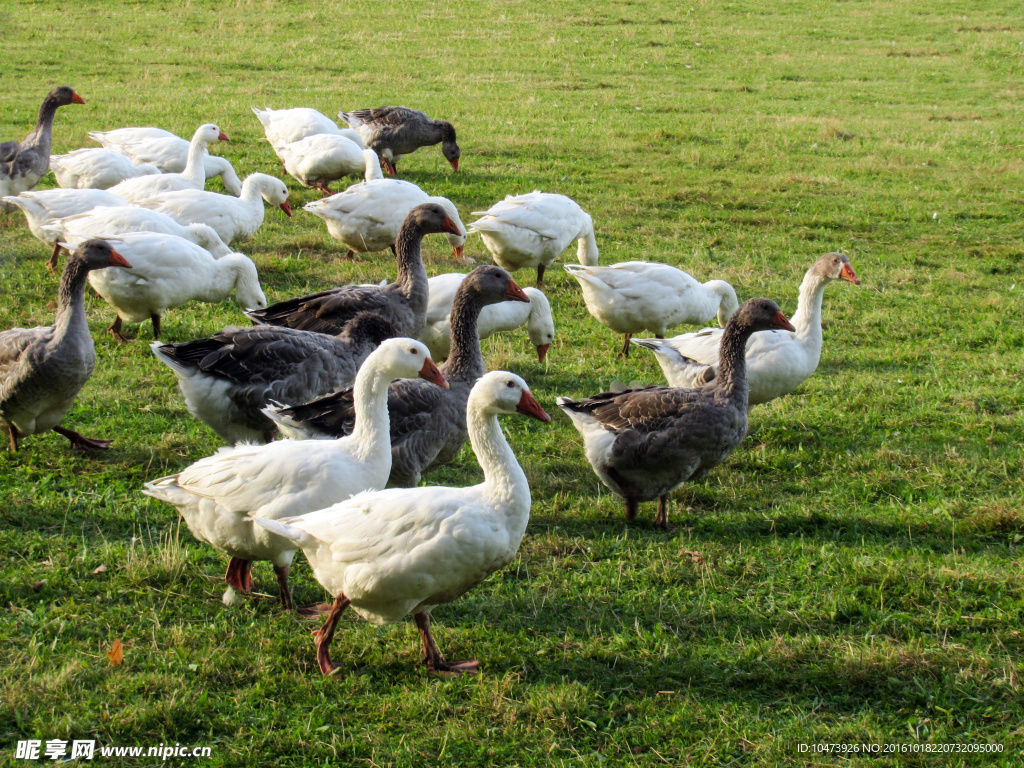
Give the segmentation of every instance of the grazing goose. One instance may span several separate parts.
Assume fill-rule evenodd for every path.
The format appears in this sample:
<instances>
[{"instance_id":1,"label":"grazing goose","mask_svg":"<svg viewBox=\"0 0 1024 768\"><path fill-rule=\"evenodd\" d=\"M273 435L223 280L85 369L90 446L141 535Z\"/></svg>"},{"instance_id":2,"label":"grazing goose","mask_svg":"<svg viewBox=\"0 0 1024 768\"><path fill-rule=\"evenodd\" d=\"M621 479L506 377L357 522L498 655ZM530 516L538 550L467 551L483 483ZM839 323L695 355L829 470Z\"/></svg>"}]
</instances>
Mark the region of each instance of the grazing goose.
<instances>
[{"instance_id":1,"label":"grazing goose","mask_svg":"<svg viewBox=\"0 0 1024 768\"><path fill-rule=\"evenodd\" d=\"M9 196L1 199L14 208L20 208L25 215L29 229L35 237L48 245L52 245L52 253L47 265L49 271L55 271L60 251L60 228L52 226L59 220L77 214L87 212L99 207L127 206L126 201L104 190L90 189L50 189L46 190L24 192L16 196Z\"/></svg>"},{"instance_id":2,"label":"grazing goose","mask_svg":"<svg viewBox=\"0 0 1024 768\"><path fill-rule=\"evenodd\" d=\"M82 148L63 155L50 155L50 166L60 187L76 189L107 189L129 179L147 175L159 174L160 170L154 165L146 163L136 165L127 156L102 148Z\"/></svg>"},{"instance_id":3,"label":"grazing goose","mask_svg":"<svg viewBox=\"0 0 1024 768\"><path fill-rule=\"evenodd\" d=\"M58 108L72 103L85 104L84 100L69 86L60 86L52 90L44 99L41 105L36 126L21 143L10 141L0 143L0 209L9 212L15 210L1 198L31 190L48 171L52 144L53 121Z\"/></svg>"},{"instance_id":4,"label":"grazing goose","mask_svg":"<svg viewBox=\"0 0 1024 768\"><path fill-rule=\"evenodd\" d=\"M11 329L0 333L0 422L8 431L11 451L17 451L19 438L52 430L68 438L75 448L94 450L108 448L110 441L88 439L78 433L60 426L60 422L91 375L95 362L94 343L89 331L84 305L84 288L88 272L109 267L131 268L130 264L105 241L95 239L82 242L66 262L59 284L55 326Z\"/></svg>"},{"instance_id":5,"label":"grazing goose","mask_svg":"<svg viewBox=\"0 0 1024 768\"><path fill-rule=\"evenodd\" d=\"M267 139L276 152L280 155L279 148L314 135L322 134L343 136L354 142L362 149L367 148L358 131L350 129L340 129L334 121L316 110L309 108L296 108L276 110L268 108L260 109L253 107L252 111L262 124Z\"/></svg>"},{"instance_id":6,"label":"grazing goose","mask_svg":"<svg viewBox=\"0 0 1024 768\"><path fill-rule=\"evenodd\" d=\"M411 339L387 339L367 358L356 378L357 428L351 436L338 440L297 441L283 440L261 445L244 445L223 449L178 473L146 484L144 493L175 505L195 537L229 554L224 602L231 605L236 591L251 592L251 561L271 560L280 586L282 607L293 607L287 574L297 546L290 540L275 535L254 524L254 520L279 517L321 509L365 490L384 487L391 464L388 435L387 387L393 379L418 375L440 386L447 386L422 344Z\"/></svg>"},{"instance_id":7,"label":"grazing goose","mask_svg":"<svg viewBox=\"0 0 1024 768\"><path fill-rule=\"evenodd\" d=\"M186 164L181 173L165 173L152 176L141 176L124 181L111 188L111 192L134 204L151 197L173 191L188 190L203 190L206 179L204 161L208 145L220 141L228 141L227 135L215 124L204 124L197 129L190 143Z\"/></svg>"},{"instance_id":8,"label":"grazing goose","mask_svg":"<svg viewBox=\"0 0 1024 768\"><path fill-rule=\"evenodd\" d=\"M186 190L170 192L139 202L140 206L165 213L184 225L192 223L204 223L212 227L225 243L230 244L233 240L246 238L254 234L264 221L264 201L279 208L288 216L292 216L286 184L276 178L260 172L247 176L242 184L241 193L237 198L202 190Z\"/></svg>"},{"instance_id":9,"label":"grazing goose","mask_svg":"<svg viewBox=\"0 0 1024 768\"><path fill-rule=\"evenodd\" d=\"M328 652L341 613L350 605L361 617L375 624L391 624L412 613L420 632L425 664L430 672L455 675L478 672L478 661L448 662L441 655L430 633L430 613L436 606L452 601L513 560L525 532L531 507L530 487L497 421L500 414L522 413L544 422L550 421L521 378L508 372L496 371L486 374L471 391L467 408L470 442L484 473L484 483L467 488L423 487L363 493L328 508L294 517L277 516L257 518L257 524L301 546L319 582L335 598L325 624L315 635L318 665L325 675L336 670Z\"/></svg>"},{"instance_id":10,"label":"grazing goose","mask_svg":"<svg viewBox=\"0 0 1024 768\"><path fill-rule=\"evenodd\" d=\"M286 171L305 186L315 188L327 195L333 194L329 187L330 183L347 175L360 174L367 181L384 177L376 153L368 149L362 149L345 136L318 134L280 147L278 154L282 158Z\"/></svg>"},{"instance_id":11,"label":"grazing goose","mask_svg":"<svg viewBox=\"0 0 1024 768\"><path fill-rule=\"evenodd\" d=\"M342 192L320 200L307 203L303 208L325 221L329 234L349 247L346 258L353 258L355 253L374 252L394 247L403 222L413 208L424 203L433 203L442 206L458 229L447 236L457 258L462 255L467 232L453 203L445 197L429 196L414 183L396 179L375 179L351 186Z\"/></svg>"},{"instance_id":12,"label":"grazing goose","mask_svg":"<svg viewBox=\"0 0 1024 768\"><path fill-rule=\"evenodd\" d=\"M376 151L389 174L396 174L397 159L422 147L442 143L442 153L455 171L459 171L460 150L456 141L456 131L449 121L431 119L424 112L401 106L384 106L376 108L355 110L350 112L339 112L339 117L360 134L367 147Z\"/></svg>"},{"instance_id":13,"label":"grazing goose","mask_svg":"<svg viewBox=\"0 0 1024 768\"><path fill-rule=\"evenodd\" d=\"M421 242L426 233L459 233L459 227L444 208L436 204L428 203L415 207L408 213L396 239L397 269L396 282L382 286L366 285L349 285L280 302L260 311L247 313L255 322L337 335L359 311L376 311L394 325L397 333L415 338L424 330L428 287L427 275L421 259Z\"/></svg>"},{"instance_id":14,"label":"grazing goose","mask_svg":"<svg viewBox=\"0 0 1024 768\"><path fill-rule=\"evenodd\" d=\"M266 307L266 299L260 286L256 267L248 257L236 252L216 259L205 249L188 240L172 235L147 232L133 232L120 234L115 241L134 267L130 273L120 270L98 270L89 274L88 281L99 295L116 310L116 316L108 332L122 342L131 341L121 333L122 322L140 322L151 319L155 338L159 338L162 313L190 301L219 302L236 290L238 303L244 308Z\"/></svg>"},{"instance_id":15,"label":"grazing goose","mask_svg":"<svg viewBox=\"0 0 1024 768\"><path fill-rule=\"evenodd\" d=\"M527 297L504 269L491 265L479 267L468 275L458 288L452 308L452 354L440 370L449 384L449 389L442 391L413 379L402 379L391 385L388 400L390 419L392 465L389 485L407 487L418 485L423 473L453 460L467 439L466 404L472 387L486 370L476 329L478 317L485 306L506 302L528 302ZM268 409L267 414L280 424L284 434L295 437L338 437L351 432L355 421L353 390L343 390L308 403L281 410Z\"/></svg>"},{"instance_id":16,"label":"grazing goose","mask_svg":"<svg viewBox=\"0 0 1024 768\"><path fill-rule=\"evenodd\" d=\"M480 233L495 263L513 272L523 268L537 268L537 287L542 289L544 272L549 264L561 255L573 240L578 240L577 254L580 264L590 266L598 264L598 252L592 219L574 200L562 195L534 191L527 194L507 197L486 211L472 212L482 218L470 224L469 231Z\"/></svg>"},{"instance_id":17,"label":"grazing goose","mask_svg":"<svg viewBox=\"0 0 1024 768\"><path fill-rule=\"evenodd\" d=\"M165 130L151 127L129 127L105 132L90 132L88 136L106 148L126 156L136 164L149 163L157 167L164 173L181 173L186 167L191 142ZM202 158L206 181L219 175L225 188L231 195L238 196L241 192L242 182L228 160L206 152Z\"/></svg>"},{"instance_id":18,"label":"grazing goose","mask_svg":"<svg viewBox=\"0 0 1024 768\"><path fill-rule=\"evenodd\" d=\"M724 460L741 443L747 432L747 385L744 351L748 338L755 332L778 328L794 330L774 301L757 297L744 303L727 323L719 353L719 376L711 383L697 389L680 389L655 386L598 395L579 401L564 396L556 402L567 413L584 439L586 457L603 483L625 499L627 523L635 519L639 503L657 498L659 502L654 527L668 528L667 495L688 480L699 479Z\"/></svg>"},{"instance_id":19,"label":"grazing goose","mask_svg":"<svg viewBox=\"0 0 1024 768\"><path fill-rule=\"evenodd\" d=\"M58 240L65 240L71 237L84 235L97 237L112 236L130 232L152 232L178 236L189 240L206 249L216 258L229 254L231 250L220 238L216 231L204 224L191 224L183 226L166 214L132 205L97 207L90 211L56 220L50 223L49 230L56 234Z\"/></svg>"},{"instance_id":20,"label":"grazing goose","mask_svg":"<svg viewBox=\"0 0 1024 768\"><path fill-rule=\"evenodd\" d=\"M543 362L554 337L555 330L550 305L544 293L535 288L524 288L524 292L529 300L528 304L517 302L503 302L486 306L482 310L477 326L478 335L481 340L497 332L511 330L526 324L529 338L537 351L539 360ZM430 278L426 319L426 327L420 338L431 350L432 359L445 360L449 355L451 344L451 325L448 317L456 291L465 277L465 273L447 273Z\"/></svg>"},{"instance_id":21,"label":"grazing goose","mask_svg":"<svg viewBox=\"0 0 1024 768\"><path fill-rule=\"evenodd\" d=\"M822 348L821 306L825 287L834 280L844 280L859 286L860 282L846 256L840 253L828 253L817 260L807 271L799 291L798 308L791 320L796 332L780 330L757 334L748 342L745 355L749 390L748 403L752 405L763 403L789 393L811 376L818 366ZM719 328L706 328L700 331L663 340L649 339L633 339L632 343L653 350L671 387L692 387L704 385L716 376L719 351L724 331Z\"/></svg>"},{"instance_id":22,"label":"grazing goose","mask_svg":"<svg viewBox=\"0 0 1024 768\"><path fill-rule=\"evenodd\" d=\"M739 304L733 287L721 280L712 280L702 284L687 273L665 264L633 261L602 267L565 265L565 270L580 282L587 308L592 316L614 332L625 336L620 356L628 357L631 335L647 329L661 339L668 328L683 323L697 324L705 322L716 315L723 327Z\"/></svg>"},{"instance_id":23,"label":"grazing goose","mask_svg":"<svg viewBox=\"0 0 1024 768\"><path fill-rule=\"evenodd\" d=\"M174 371L190 413L231 444L242 442L270 442L278 433L275 425L261 410L271 401L303 403L340 388L352 386L357 370L371 352L385 340L396 335L392 324L373 313L365 312L356 315L338 336L271 326L226 329L210 338L174 344L151 343L154 354Z\"/></svg>"}]
</instances>

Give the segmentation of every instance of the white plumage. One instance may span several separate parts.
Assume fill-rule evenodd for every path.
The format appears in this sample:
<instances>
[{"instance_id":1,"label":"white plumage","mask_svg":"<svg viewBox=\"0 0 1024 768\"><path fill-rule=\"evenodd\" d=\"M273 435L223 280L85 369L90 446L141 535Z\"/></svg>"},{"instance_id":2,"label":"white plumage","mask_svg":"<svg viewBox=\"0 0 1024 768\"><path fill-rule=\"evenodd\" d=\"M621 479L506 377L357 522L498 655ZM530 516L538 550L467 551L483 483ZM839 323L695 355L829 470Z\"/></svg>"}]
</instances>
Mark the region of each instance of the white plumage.
<instances>
[{"instance_id":1,"label":"white plumage","mask_svg":"<svg viewBox=\"0 0 1024 768\"><path fill-rule=\"evenodd\" d=\"M318 134L342 136L352 141L361 149L365 149L365 144L358 131L348 128L342 129L330 118L314 109L304 107L276 110L268 108L260 109L252 106L252 111L261 122L267 139L278 156L284 161L285 159L280 150L287 145Z\"/></svg>"},{"instance_id":2,"label":"white plumage","mask_svg":"<svg viewBox=\"0 0 1024 768\"><path fill-rule=\"evenodd\" d=\"M378 155L371 150L362 149L345 136L326 134L317 134L280 147L278 152L288 173L305 186L317 188L328 194L332 194L328 186L332 182L345 176L356 174L363 175L365 181L383 178Z\"/></svg>"},{"instance_id":3,"label":"white plumage","mask_svg":"<svg viewBox=\"0 0 1024 768\"><path fill-rule=\"evenodd\" d=\"M173 235L187 239L206 249L216 258L232 252L211 227L199 223L183 226L169 216L160 212L130 205L123 206L99 207L85 213L78 214L53 221L49 227L62 240L75 236L109 236L132 232L152 232Z\"/></svg>"},{"instance_id":4,"label":"white plumage","mask_svg":"<svg viewBox=\"0 0 1024 768\"><path fill-rule=\"evenodd\" d=\"M159 174L160 170L154 165L148 163L136 164L124 155L104 148L82 148L63 155L50 155L50 166L60 188L85 189L107 189L129 179L141 176Z\"/></svg>"},{"instance_id":5,"label":"white plumage","mask_svg":"<svg viewBox=\"0 0 1024 768\"><path fill-rule=\"evenodd\" d=\"M204 189L206 178L204 160L208 145L220 141L227 141L228 137L215 124L204 124L197 129L190 143L185 167L179 172L137 177L126 180L111 188L111 192L131 203L136 203L151 196L173 191L193 189L200 190Z\"/></svg>"}]
</instances>

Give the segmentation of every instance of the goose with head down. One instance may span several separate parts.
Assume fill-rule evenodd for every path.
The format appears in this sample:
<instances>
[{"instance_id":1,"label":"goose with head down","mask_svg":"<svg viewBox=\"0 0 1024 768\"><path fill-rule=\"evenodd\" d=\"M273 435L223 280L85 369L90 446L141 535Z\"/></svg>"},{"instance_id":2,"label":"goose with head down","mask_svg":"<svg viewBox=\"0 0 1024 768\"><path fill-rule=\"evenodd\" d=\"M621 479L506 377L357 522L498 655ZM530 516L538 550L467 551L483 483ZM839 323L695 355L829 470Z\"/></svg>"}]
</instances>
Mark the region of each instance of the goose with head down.
<instances>
[{"instance_id":1,"label":"goose with head down","mask_svg":"<svg viewBox=\"0 0 1024 768\"><path fill-rule=\"evenodd\" d=\"M339 112L339 117L360 134L367 147L376 151L389 174L395 175L397 163L400 157L415 151L420 147L441 144L442 153L454 170L458 172L461 151L456 141L456 132L451 123L444 120L434 120L421 111L401 106L384 106L376 108L355 110L348 112Z\"/></svg>"}]
</instances>

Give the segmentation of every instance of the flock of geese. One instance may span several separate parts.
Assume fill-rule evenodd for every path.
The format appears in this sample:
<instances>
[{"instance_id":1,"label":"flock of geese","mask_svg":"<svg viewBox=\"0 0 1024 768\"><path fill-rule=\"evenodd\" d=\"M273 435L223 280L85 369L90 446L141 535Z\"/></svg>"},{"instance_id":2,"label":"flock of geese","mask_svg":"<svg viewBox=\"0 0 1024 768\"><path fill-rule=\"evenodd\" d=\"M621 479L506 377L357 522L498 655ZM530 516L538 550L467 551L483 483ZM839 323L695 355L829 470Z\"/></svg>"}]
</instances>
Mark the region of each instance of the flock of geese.
<instances>
[{"instance_id":1,"label":"flock of geese","mask_svg":"<svg viewBox=\"0 0 1024 768\"><path fill-rule=\"evenodd\" d=\"M821 309L824 289L833 280L860 283L846 255L827 253L808 268L791 323L771 300L757 297L740 304L733 288L721 279L702 283L672 266L639 261L599 267L593 220L568 197L536 191L504 199L465 228L453 203L393 177L400 157L437 143L456 172L461 154L452 124L401 106L339 113L347 129L312 109L253 109L285 172L328 196L305 206L350 253L393 250L398 265L395 282L338 286L268 306L253 261L230 247L260 228L266 203L291 216L287 185L273 176L256 172L241 180L228 162L207 152L210 145L229 138L216 124L202 124L189 142L158 128L126 128L89 134L103 146L50 156L54 116L59 106L85 103L70 87L55 88L43 101L37 127L23 142L0 143L0 206L24 212L30 231L51 248L51 267L67 248L53 326L0 331L0 420L14 452L22 438L53 429L79 449L102 450L110 441L88 438L60 424L94 369L95 354L83 304L86 281L116 311L108 332L125 341L123 324L150 320L157 340L163 313L190 301L219 302L232 293L254 325L228 328L206 339L151 344L153 353L173 371L189 411L231 445L173 475L149 481L142 492L175 506L196 538L228 554L226 605L252 589L251 563L268 560L275 569L283 608L328 616L315 637L318 665L326 675L337 669L328 654L339 617L348 606L368 621L386 625L412 613L420 632L426 666L441 675L476 672L477 661L445 661L431 636L431 609L453 600L514 558L526 529L531 503L528 482L499 425L498 416L517 413L550 422L522 377L508 371L486 371L479 338L524 324L542 362L555 335L551 306L541 289L545 270L575 239L579 263L565 268L579 282L590 314L624 339L622 356L635 344L655 352L670 384L557 400L583 438L586 457L601 481L624 500L627 521L635 520L640 502L659 500L655 526L669 529L667 494L723 462L746 436L748 407L789 393L815 371L822 349ZM443 234L458 255L470 233L479 232L495 264L427 279L420 243L427 234ZM467 438L484 472L482 484L464 488L418 486L422 477L456 457ZM289 567L300 548L333 603L295 607L289 585ZM668 328L714 319L722 326L666 339ZM521 289L508 273L536 269L536 288ZM335 194L328 185L355 173L365 180ZM231 195L204 191L205 181L217 175ZM60 187L32 191L51 168Z\"/></svg>"}]
</instances>

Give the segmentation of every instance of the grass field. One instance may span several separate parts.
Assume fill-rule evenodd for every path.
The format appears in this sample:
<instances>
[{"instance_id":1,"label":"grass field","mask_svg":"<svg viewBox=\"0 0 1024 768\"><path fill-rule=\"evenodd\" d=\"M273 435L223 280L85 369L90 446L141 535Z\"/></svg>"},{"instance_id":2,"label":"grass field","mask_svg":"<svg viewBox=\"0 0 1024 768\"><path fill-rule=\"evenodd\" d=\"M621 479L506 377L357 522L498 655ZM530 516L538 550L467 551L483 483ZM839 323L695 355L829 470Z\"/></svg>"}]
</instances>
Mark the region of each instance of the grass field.
<instances>
[{"instance_id":1,"label":"grass field","mask_svg":"<svg viewBox=\"0 0 1024 768\"><path fill-rule=\"evenodd\" d=\"M192 2L10 2L0 5L4 42L0 140L25 136L48 89L68 82L88 101L57 113L54 151L90 146L87 131L153 124L189 137L199 122L215 121L232 139L215 149L244 174L281 171L249 106L311 106L325 112L390 103L417 107L455 123L464 156L457 175L434 147L405 158L401 176L456 202L465 221L505 195L537 189L571 195L594 217L602 264L644 258L731 281L742 299L769 295L792 315L801 276L814 259L831 249L847 253L864 285L835 284L825 293L825 350L817 374L792 395L755 409L746 443L707 479L675 494L673 536L651 530L652 508L632 527L585 462L579 436L553 403L557 395L586 396L620 382L662 382L652 355L615 359L620 340L587 315L576 283L557 268L548 272L558 336L543 366L521 332L484 342L488 363L521 373L554 420L550 426L509 417L503 425L533 487L532 521L515 563L434 616L438 642L449 657L481 659L483 674L472 679L434 679L421 667L412 623L376 628L350 617L341 623L334 656L350 673L333 680L318 675L308 625L261 598L230 609L220 603L225 557L192 539L171 508L140 494L143 481L180 470L219 446L215 434L189 417L170 371L150 355L148 323L136 344L119 345L103 333L114 313L93 294L86 300L99 360L94 375L63 423L90 436L116 439L109 453L78 455L56 434L25 439L18 454L0 454L0 764L13 763L18 739L94 739L103 744L211 746L213 758L172 764L314 766L1021 765L1024 741L1022 541L1024 537L1021 216L1024 199L1024 20L1010 3L786 2L405 3ZM301 204L319 196L288 178L295 218L269 208L263 229L238 248L254 258L271 301L339 283L393 277L394 260L382 253L352 264ZM20 214L0 214L0 328L51 323L57 284ZM243 319L234 303L183 306L164 317L166 340L195 339ZM864 757L799 751L819 743L912 745L949 752ZM469 447L428 482L463 485L480 481ZM458 269L440 238L425 242L429 274ZM323 595L301 559L293 571L300 602ZM254 569L258 589L277 594L266 565ZM125 663L111 667L105 653L121 638ZM465 252L484 261L485 246L473 236ZM951 751L999 745L999 755Z\"/></svg>"}]
</instances>

